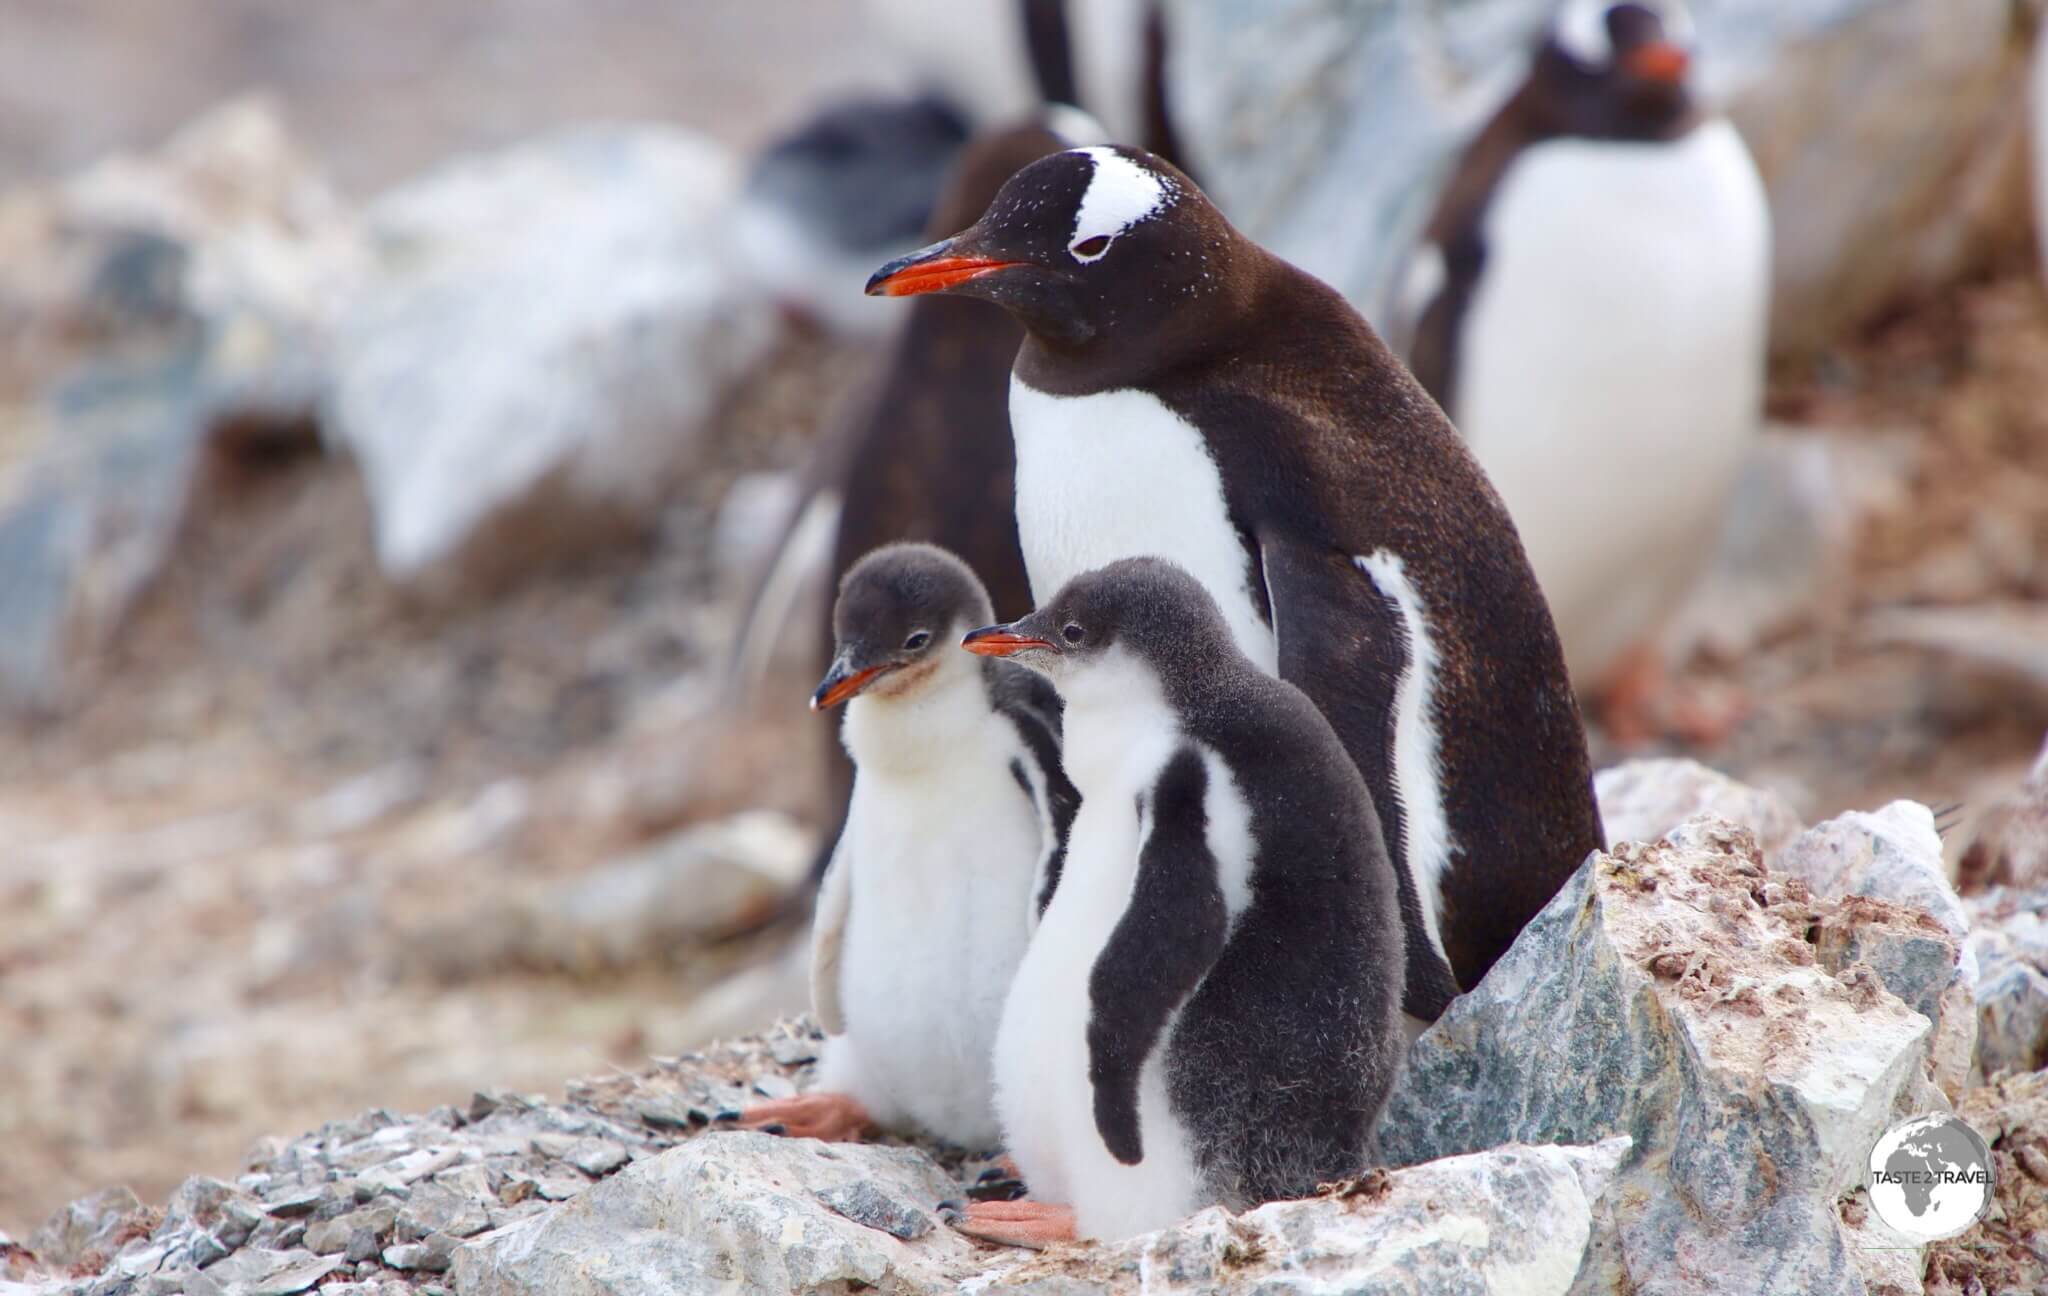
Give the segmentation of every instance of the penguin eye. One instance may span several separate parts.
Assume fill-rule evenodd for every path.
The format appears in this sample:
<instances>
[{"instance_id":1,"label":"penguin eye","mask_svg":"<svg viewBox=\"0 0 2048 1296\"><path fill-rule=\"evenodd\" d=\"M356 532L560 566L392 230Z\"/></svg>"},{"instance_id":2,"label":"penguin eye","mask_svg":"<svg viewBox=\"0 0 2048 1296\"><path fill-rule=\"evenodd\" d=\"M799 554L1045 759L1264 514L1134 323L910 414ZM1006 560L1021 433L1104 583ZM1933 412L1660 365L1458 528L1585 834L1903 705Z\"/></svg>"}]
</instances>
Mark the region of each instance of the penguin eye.
<instances>
[{"instance_id":1,"label":"penguin eye","mask_svg":"<svg viewBox=\"0 0 2048 1296\"><path fill-rule=\"evenodd\" d=\"M906 651L920 651L929 644L931 637L930 632L923 630L919 630L912 633L905 641L903 646Z\"/></svg>"},{"instance_id":2,"label":"penguin eye","mask_svg":"<svg viewBox=\"0 0 2048 1296\"><path fill-rule=\"evenodd\" d=\"M1062 629L1062 637L1070 644L1079 644L1085 636L1084 628L1076 623L1069 623Z\"/></svg>"},{"instance_id":3,"label":"penguin eye","mask_svg":"<svg viewBox=\"0 0 2048 1296\"><path fill-rule=\"evenodd\" d=\"M1070 252L1083 261L1091 261L1098 258L1105 253L1112 240L1112 235L1100 234L1083 240L1070 246Z\"/></svg>"}]
</instances>

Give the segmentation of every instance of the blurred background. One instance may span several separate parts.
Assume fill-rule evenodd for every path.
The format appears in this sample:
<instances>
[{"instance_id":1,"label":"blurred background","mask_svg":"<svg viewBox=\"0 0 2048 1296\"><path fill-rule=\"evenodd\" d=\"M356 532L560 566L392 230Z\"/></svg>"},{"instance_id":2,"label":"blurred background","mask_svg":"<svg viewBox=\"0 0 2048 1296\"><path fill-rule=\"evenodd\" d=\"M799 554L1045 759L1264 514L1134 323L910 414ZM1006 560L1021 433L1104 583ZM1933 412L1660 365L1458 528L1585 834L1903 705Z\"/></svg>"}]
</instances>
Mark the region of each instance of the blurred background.
<instances>
[{"instance_id":1,"label":"blurred background","mask_svg":"<svg viewBox=\"0 0 2048 1296\"><path fill-rule=\"evenodd\" d=\"M865 272L916 242L952 154L970 133L1031 110L1057 77L1032 35L1055 13L1071 53L1064 85L1120 139L1156 139L1162 108L1181 159L1244 230L1331 281L1383 327L1437 191L1469 136L1521 77L1550 0L1190 0L952 5L896 0L514 0L490 6L374 0L0 0L0 1230L21 1234L69 1197L117 1181L154 1200L190 1172L230 1172L251 1140L369 1107L424 1108L489 1084L531 1090L757 1026L807 999L786 911L831 823L828 722L808 714L825 571L809 565L744 680L728 669L748 609L888 354L901 309L857 297ZM2048 306L2037 248L2030 92L2040 5L2008 0L1700 0L1698 92L1731 110L1769 190L1774 230L1768 387L1718 543L1657 640L1664 679L1626 735L1595 730L1596 761L1684 753L1782 795L1807 819L1904 795L1954 810L1946 840L1958 861L2014 815L2048 722Z\"/></svg>"}]
</instances>

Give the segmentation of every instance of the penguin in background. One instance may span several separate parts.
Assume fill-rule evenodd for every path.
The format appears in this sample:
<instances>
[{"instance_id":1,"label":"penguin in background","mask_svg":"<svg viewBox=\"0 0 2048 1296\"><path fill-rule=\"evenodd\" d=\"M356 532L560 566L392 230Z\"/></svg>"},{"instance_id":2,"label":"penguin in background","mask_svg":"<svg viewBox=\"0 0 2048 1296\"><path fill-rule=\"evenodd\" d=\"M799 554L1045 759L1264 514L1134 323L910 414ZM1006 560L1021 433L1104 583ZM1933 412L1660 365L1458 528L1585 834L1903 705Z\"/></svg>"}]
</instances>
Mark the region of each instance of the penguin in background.
<instances>
[{"instance_id":1,"label":"penguin in background","mask_svg":"<svg viewBox=\"0 0 2048 1296\"><path fill-rule=\"evenodd\" d=\"M1366 785L1329 724L1308 697L1246 658L1211 595L1188 573L1161 558L1125 559L1071 581L1026 618L968 633L962 646L1042 670L1065 699L1065 762L1082 798L1060 879L1007 998L995 1046L996 1100L1008 1149L1036 1201L974 1203L955 1227L988 1240L1031 1246L1074 1236L1115 1239L1162 1227L1214 1202L1236 1209L1307 1194L1366 1165L1368 1138L1403 1055L1404 936L1394 873Z\"/></svg>"},{"instance_id":2,"label":"penguin in background","mask_svg":"<svg viewBox=\"0 0 2048 1296\"><path fill-rule=\"evenodd\" d=\"M819 665L832 654L833 631L830 605L813 611L801 601L818 567L840 574L873 548L898 540L930 542L955 554L980 576L999 616L1017 617L1033 605L1013 517L1015 457L1008 425L1008 380L1024 330L1003 313L949 298L931 297L913 305L874 383L814 460L778 549L758 583L734 655L733 671L744 686L756 684L793 623L816 637ZM975 138L955 166L932 222L934 231L955 230L982 212L1011 174L1043 156L1102 137L1101 127L1076 109L1058 108ZM836 814L852 786L852 767L836 742L828 752L827 798Z\"/></svg>"},{"instance_id":3,"label":"penguin in background","mask_svg":"<svg viewBox=\"0 0 2048 1296\"><path fill-rule=\"evenodd\" d=\"M1762 423L1771 269L1770 222L1764 189L1752 158L1730 122L1700 106L1691 79L1693 22L1679 0L1570 0L1555 16L1523 82L1463 153L1409 266L1402 311L1414 323L1410 356L1416 376L1446 409L1506 501L1556 620L1573 680L1597 697L1617 737L1645 737L1659 659L1651 641L1711 556L1745 457Z\"/></svg>"},{"instance_id":4,"label":"penguin in background","mask_svg":"<svg viewBox=\"0 0 2048 1296\"><path fill-rule=\"evenodd\" d=\"M992 1148L999 1135L992 1094L991 1054L1001 1008L1039 910L1056 887L1077 797L1059 762L1060 702L1044 679L1012 663L977 659L956 649L961 635L991 618L988 596L973 572L955 556L927 544L893 544L865 556L844 577L834 611L838 651L811 701L815 711L845 706L843 741L858 770L844 824L823 881L812 933L813 1008L826 1033L815 1091L749 1108L741 1126L833 1140L855 1139L871 1127L920 1130L967 1149Z\"/></svg>"},{"instance_id":5,"label":"penguin in background","mask_svg":"<svg viewBox=\"0 0 2048 1296\"><path fill-rule=\"evenodd\" d=\"M1124 557L1168 554L1210 591L1245 656L1308 694L1336 730L1366 783L1394 861L1406 931L1406 1006L1413 1030L1434 1019L1461 987L1472 987L1603 838L1581 722L1552 622L1506 510L1443 413L1340 294L1241 236L1177 168L1138 150L1098 147L1062 152L1019 171L972 227L875 272L871 294L971 296L1007 309L1027 331L1010 381L1018 532L1033 590L1043 599L1074 576Z\"/></svg>"}]
</instances>

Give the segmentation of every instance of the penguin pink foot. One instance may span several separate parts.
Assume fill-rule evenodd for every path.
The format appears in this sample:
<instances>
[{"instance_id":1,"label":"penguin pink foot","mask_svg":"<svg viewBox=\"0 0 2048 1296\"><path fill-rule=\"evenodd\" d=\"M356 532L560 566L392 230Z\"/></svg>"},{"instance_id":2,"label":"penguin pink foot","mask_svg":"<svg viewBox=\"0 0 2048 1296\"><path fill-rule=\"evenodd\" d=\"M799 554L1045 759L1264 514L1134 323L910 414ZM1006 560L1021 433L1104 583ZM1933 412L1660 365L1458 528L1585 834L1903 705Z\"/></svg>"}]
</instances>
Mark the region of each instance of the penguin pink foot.
<instances>
[{"instance_id":1,"label":"penguin pink foot","mask_svg":"<svg viewBox=\"0 0 2048 1296\"><path fill-rule=\"evenodd\" d=\"M969 1203L964 1216L953 1224L956 1231L981 1240L1006 1245L1038 1249L1055 1242L1072 1241L1077 1237L1075 1211L1070 1205L1019 1200Z\"/></svg>"},{"instance_id":2,"label":"penguin pink foot","mask_svg":"<svg viewBox=\"0 0 2048 1296\"><path fill-rule=\"evenodd\" d=\"M819 1092L757 1104L747 1109L738 1122L738 1128L778 1133L797 1138L814 1138L829 1142L859 1141L873 1123L869 1113L857 1100L843 1093Z\"/></svg>"}]
</instances>

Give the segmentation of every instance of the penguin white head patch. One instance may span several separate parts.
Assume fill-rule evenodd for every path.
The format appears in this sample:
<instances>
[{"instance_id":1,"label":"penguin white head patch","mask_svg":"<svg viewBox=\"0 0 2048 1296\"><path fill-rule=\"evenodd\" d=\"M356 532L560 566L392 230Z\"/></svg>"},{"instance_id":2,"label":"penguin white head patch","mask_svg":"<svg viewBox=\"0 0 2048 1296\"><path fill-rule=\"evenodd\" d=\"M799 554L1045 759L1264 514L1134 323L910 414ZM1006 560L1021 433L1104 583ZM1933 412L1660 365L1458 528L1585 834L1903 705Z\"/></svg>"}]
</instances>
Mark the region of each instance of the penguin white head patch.
<instances>
[{"instance_id":1,"label":"penguin white head patch","mask_svg":"<svg viewBox=\"0 0 2048 1296\"><path fill-rule=\"evenodd\" d=\"M1169 178L1146 167L1108 146L1099 146L1073 150L1072 154L1089 159L1093 172L1077 206L1074 226L1066 248L1076 261L1087 264L1100 260L1118 236L1173 203L1178 189Z\"/></svg>"},{"instance_id":2,"label":"penguin white head patch","mask_svg":"<svg viewBox=\"0 0 2048 1296\"><path fill-rule=\"evenodd\" d=\"M1613 11L1626 7L1647 11L1661 22L1666 39L1681 46L1691 46L1695 30L1689 10L1678 0L1568 0L1553 22L1553 34L1557 45L1576 62L1589 69L1604 69L1612 64L1615 53L1609 18Z\"/></svg>"}]
</instances>

